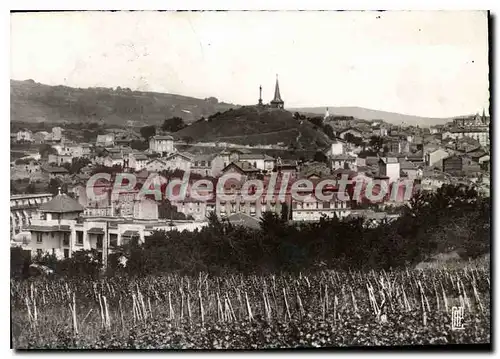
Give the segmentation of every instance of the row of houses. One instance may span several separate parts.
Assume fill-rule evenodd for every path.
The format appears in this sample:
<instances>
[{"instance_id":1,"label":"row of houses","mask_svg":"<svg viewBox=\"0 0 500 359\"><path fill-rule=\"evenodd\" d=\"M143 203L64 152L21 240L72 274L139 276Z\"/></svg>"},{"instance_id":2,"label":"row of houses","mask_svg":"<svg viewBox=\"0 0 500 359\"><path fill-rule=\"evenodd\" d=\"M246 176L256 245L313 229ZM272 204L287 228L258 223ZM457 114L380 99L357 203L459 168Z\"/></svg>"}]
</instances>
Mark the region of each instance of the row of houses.
<instances>
[{"instance_id":1,"label":"row of houses","mask_svg":"<svg viewBox=\"0 0 500 359\"><path fill-rule=\"evenodd\" d=\"M67 195L60 193L49 201L41 204L26 229L27 231L24 237L13 238L12 244L20 247L31 252L33 256L46 253L55 255L59 258L70 258L75 251L82 250L95 249L102 253L105 239L109 241L110 251L117 246L122 245L135 238L141 242L155 230L171 230L176 229L181 231L186 230L190 231L207 226L206 222L181 221L171 222L155 220L123 218L115 216L83 216L84 209L78 202Z\"/></svg>"},{"instance_id":2,"label":"row of houses","mask_svg":"<svg viewBox=\"0 0 500 359\"><path fill-rule=\"evenodd\" d=\"M50 133L46 131L42 131L34 132L30 130L25 128L21 129L15 133L11 133L11 141L19 143L25 142L39 144L47 143L48 144L55 144L64 143L64 138L62 134L63 130L61 127L54 127Z\"/></svg>"},{"instance_id":3,"label":"row of houses","mask_svg":"<svg viewBox=\"0 0 500 359\"><path fill-rule=\"evenodd\" d=\"M101 253L106 250L113 252L118 246L123 245L134 239L144 243L145 238L157 230L166 230L191 231L203 228L207 225L207 221L172 221L152 219L125 218L116 216L90 216L84 214L85 209L75 200L65 194L60 193L50 200L40 204L38 210L29 223L25 236L13 238L11 244L30 251L33 256L45 254L53 254L59 258L70 258L76 251L94 249ZM292 202L291 216L294 221L318 220L323 216L336 216L345 217L349 215L350 211L347 204L333 204L329 202L320 203L307 197L303 202ZM252 205L246 206L248 210L236 209L237 205L241 208L242 202L237 202L229 207L221 206L221 217L234 224L247 226L255 228L259 227L258 217L252 214ZM271 201L265 209L278 211L282 210L284 202L278 202L274 205ZM254 213L265 210L256 205ZM359 211L352 211L356 215L360 215Z\"/></svg>"}]
</instances>

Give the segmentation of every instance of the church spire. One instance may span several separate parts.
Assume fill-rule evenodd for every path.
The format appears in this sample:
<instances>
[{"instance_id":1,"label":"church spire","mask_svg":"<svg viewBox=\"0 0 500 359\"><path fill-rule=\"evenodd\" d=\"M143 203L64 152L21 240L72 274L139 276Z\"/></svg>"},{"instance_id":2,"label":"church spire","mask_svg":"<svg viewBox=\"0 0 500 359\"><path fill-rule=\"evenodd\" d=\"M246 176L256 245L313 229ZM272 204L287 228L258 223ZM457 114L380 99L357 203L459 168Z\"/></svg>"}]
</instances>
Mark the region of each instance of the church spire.
<instances>
[{"instance_id":1,"label":"church spire","mask_svg":"<svg viewBox=\"0 0 500 359\"><path fill-rule=\"evenodd\" d=\"M276 79L275 92L274 98L271 102L271 106L277 108L283 108L284 106L284 102L281 97L279 88L278 75L276 75Z\"/></svg>"},{"instance_id":2,"label":"church spire","mask_svg":"<svg viewBox=\"0 0 500 359\"><path fill-rule=\"evenodd\" d=\"M258 102L259 106L262 106L263 105L262 98L262 87L260 84L259 89L259 98Z\"/></svg>"}]
</instances>

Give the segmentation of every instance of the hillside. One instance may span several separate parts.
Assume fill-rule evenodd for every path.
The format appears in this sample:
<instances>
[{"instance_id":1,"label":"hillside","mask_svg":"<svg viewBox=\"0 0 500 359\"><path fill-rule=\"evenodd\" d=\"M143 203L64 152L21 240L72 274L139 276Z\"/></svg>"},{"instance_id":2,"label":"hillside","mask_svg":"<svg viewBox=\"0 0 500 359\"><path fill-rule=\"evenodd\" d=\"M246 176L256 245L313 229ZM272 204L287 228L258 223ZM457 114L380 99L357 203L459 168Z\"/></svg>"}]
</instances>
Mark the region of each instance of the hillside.
<instances>
[{"instance_id":1,"label":"hillside","mask_svg":"<svg viewBox=\"0 0 500 359\"><path fill-rule=\"evenodd\" d=\"M205 120L198 121L174 134L177 138L190 137L199 141L217 141L241 144L256 145L282 144L288 146L305 149L315 149L326 145L329 141L328 137L322 132L318 130L309 122L295 120L292 113L284 110L270 109L260 109L254 106L247 106L213 115Z\"/></svg>"},{"instance_id":2,"label":"hillside","mask_svg":"<svg viewBox=\"0 0 500 359\"><path fill-rule=\"evenodd\" d=\"M403 124L424 127L440 124L444 124L453 118L430 118L396 113L376 110L358 107L342 107L328 106L330 115L345 116L351 116L355 118L367 120L383 120L388 123L396 125ZM296 111L300 113L311 114L324 115L326 107L310 107L308 108L290 108L289 111L294 112Z\"/></svg>"},{"instance_id":3,"label":"hillside","mask_svg":"<svg viewBox=\"0 0 500 359\"><path fill-rule=\"evenodd\" d=\"M177 116L182 118L188 123L195 121L204 116L208 116L219 111L224 111L235 106L231 104L220 103L213 97L206 100L177 95L151 92L130 91L129 89L88 88L84 89L64 86L51 86L37 83L32 80L21 81L11 80L11 121L34 122L73 122L102 121L109 125L122 125L127 124L139 126L146 124L159 124L167 118Z\"/></svg>"}]
</instances>

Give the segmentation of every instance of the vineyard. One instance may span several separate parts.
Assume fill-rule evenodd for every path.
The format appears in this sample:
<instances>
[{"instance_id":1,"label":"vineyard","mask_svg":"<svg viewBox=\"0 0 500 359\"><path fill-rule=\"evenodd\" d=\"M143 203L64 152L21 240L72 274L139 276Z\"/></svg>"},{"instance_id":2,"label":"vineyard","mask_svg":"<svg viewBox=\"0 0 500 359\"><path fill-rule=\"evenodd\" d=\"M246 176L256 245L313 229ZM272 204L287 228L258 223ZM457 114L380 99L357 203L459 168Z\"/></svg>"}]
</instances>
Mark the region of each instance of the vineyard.
<instances>
[{"instance_id":1,"label":"vineyard","mask_svg":"<svg viewBox=\"0 0 500 359\"><path fill-rule=\"evenodd\" d=\"M490 279L489 268L469 266L459 269L406 270L358 272L352 271L327 271L298 275L238 276L212 277L202 273L197 277L185 277L173 275L138 278L111 277L96 281L51 279L11 282L12 330L13 345L15 349L52 348L104 349L236 349L355 346L472 343L490 343ZM451 330L451 307L464 307L463 330Z\"/></svg>"}]
</instances>

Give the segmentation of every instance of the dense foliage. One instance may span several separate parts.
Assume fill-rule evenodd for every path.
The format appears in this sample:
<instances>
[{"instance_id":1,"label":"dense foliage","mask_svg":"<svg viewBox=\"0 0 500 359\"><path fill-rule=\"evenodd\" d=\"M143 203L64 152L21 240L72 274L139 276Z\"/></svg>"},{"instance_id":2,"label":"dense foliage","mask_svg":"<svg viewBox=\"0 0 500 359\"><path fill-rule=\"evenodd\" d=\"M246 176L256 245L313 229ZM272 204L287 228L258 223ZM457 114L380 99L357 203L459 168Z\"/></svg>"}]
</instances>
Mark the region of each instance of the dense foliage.
<instances>
[{"instance_id":1,"label":"dense foliage","mask_svg":"<svg viewBox=\"0 0 500 359\"><path fill-rule=\"evenodd\" d=\"M474 190L466 187L443 186L437 193L418 193L408 206L403 209L403 214L398 220L375 227L369 226L363 219L341 220L336 218L324 219L317 223L294 225L287 221L287 215L277 215L270 212L264 213L260 229L251 229L232 225L228 222L219 220L214 214L209 217L209 225L199 231L187 232L170 231L153 233L143 245L137 247L135 255L137 263L132 259L127 266L128 272L150 274L173 271L185 274L192 274L202 271L216 274L231 272L243 273L294 272L315 269L321 263L329 268L346 269L387 269L413 265L430 259L436 254L454 251L464 258L473 258L489 253L490 231L490 200L478 197Z\"/></svg>"}]
</instances>

